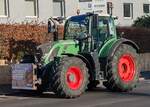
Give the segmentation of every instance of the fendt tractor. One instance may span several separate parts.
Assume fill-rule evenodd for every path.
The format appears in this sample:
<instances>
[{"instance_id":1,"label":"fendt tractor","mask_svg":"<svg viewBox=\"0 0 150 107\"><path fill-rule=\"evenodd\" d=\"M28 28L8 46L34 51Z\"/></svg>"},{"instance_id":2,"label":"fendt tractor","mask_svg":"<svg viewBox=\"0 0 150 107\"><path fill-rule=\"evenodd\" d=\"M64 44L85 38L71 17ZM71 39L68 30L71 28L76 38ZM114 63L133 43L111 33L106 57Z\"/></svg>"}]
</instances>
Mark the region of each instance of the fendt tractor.
<instances>
[{"instance_id":1,"label":"fendt tractor","mask_svg":"<svg viewBox=\"0 0 150 107\"><path fill-rule=\"evenodd\" d=\"M57 25L51 17L48 22L48 31L54 34L54 41L47 43L41 45L37 47L37 52L33 55L25 55L20 63L21 64L14 64L12 67L12 88L22 90L34 90L40 93L47 91L53 92L60 97L70 98L74 98L79 96L85 92L86 90L95 88L98 84L102 83L108 90L118 92L126 92L131 90L136 87L139 79L140 64L139 63L139 48L136 43L130 40L117 36L116 32L116 28L114 22L115 18L109 15L101 15L93 13L88 13L80 15L69 17L65 22L64 29L64 35L63 40L58 40Z\"/></svg>"}]
</instances>

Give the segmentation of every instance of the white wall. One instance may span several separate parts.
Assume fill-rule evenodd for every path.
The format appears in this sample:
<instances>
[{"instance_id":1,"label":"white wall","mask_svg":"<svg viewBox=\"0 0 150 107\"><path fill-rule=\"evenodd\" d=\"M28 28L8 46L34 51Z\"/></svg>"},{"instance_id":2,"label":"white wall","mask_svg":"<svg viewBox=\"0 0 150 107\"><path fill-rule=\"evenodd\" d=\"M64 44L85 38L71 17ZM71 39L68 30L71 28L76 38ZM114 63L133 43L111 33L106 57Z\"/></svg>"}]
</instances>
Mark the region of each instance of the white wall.
<instances>
[{"instance_id":1,"label":"white wall","mask_svg":"<svg viewBox=\"0 0 150 107\"><path fill-rule=\"evenodd\" d=\"M39 0L39 20L42 21L47 21L48 18L53 15L53 4L52 6L53 0Z\"/></svg>"},{"instance_id":2,"label":"white wall","mask_svg":"<svg viewBox=\"0 0 150 107\"><path fill-rule=\"evenodd\" d=\"M56 14L59 14L57 10L53 10L53 0L37 0L39 1L38 5L39 7L38 11L39 9L38 16L40 17L36 18L26 17L26 14L28 13L27 9L26 11L25 0L8 0L9 4L9 16L7 17L0 17L0 23L6 23L10 22L11 23L16 23L14 22L20 23L26 21L30 21L28 22L35 20L47 22L47 19L51 16L55 15L54 12L56 12ZM81 3L83 4L79 6L79 0L66 0L66 16L70 16L78 14L77 13L77 9L79 9L83 10L84 6L88 9L88 3ZM101 2L103 4L107 3L106 2L105 0L94 0L92 1ZM106 8L104 5L103 9L104 11L102 12L106 13ZM89 10L85 11L88 12L88 11ZM58 9L60 8L55 8ZM86 4L87 6L85 6Z\"/></svg>"},{"instance_id":3,"label":"white wall","mask_svg":"<svg viewBox=\"0 0 150 107\"><path fill-rule=\"evenodd\" d=\"M39 0L39 13L38 11L39 17L37 18L28 18L26 17L26 13L25 0L8 0L9 4L9 16L7 17L0 17L0 23L5 23L12 22L10 23L20 22L20 23L24 21L29 21L36 20L43 21L47 21L47 20L51 15L52 17L52 0Z\"/></svg>"},{"instance_id":4,"label":"white wall","mask_svg":"<svg viewBox=\"0 0 150 107\"><path fill-rule=\"evenodd\" d=\"M76 14L78 7L78 0L66 0L66 16L69 16L76 15Z\"/></svg>"},{"instance_id":5,"label":"white wall","mask_svg":"<svg viewBox=\"0 0 150 107\"><path fill-rule=\"evenodd\" d=\"M114 6L113 11L113 15L118 16L119 20L118 18L118 25L121 26L129 26L133 24L133 21L137 19L137 17L139 17L143 15L144 15L143 10L143 4L145 3L149 3L150 5L150 0L107 0L113 3L113 8ZM123 3L133 3L133 19L125 19L123 15L123 10L124 12L123 7Z\"/></svg>"}]
</instances>

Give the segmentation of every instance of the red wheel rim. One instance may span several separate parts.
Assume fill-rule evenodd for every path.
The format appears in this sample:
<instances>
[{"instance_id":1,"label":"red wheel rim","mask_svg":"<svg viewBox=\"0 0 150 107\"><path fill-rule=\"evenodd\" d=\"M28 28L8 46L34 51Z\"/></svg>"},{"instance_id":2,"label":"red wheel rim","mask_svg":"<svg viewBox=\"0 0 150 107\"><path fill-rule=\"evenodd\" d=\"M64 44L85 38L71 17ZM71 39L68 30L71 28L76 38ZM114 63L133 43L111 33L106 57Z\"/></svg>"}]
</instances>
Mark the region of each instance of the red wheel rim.
<instances>
[{"instance_id":1,"label":"red wheel rim","mask_svg":"<svg viewBox=\"0 0 150 107\"><path fill-rule=\"evenodd\" d=\"M127 54L125 54L121 56L119 60L118 67L118 69L119 75L122 81L127 82L132 81L134 77L135 73L135 64L134 59L131 55Z\"/></svg>"},{"instance_id":2,"label":"red wheel rim","mask_svg":"<svg viewBox=\"0 0 150 107\"><path fill-rule=\"evenodd\" d=\"M81 84L82 86L83 79L83 75L81 69L78 67L73 66L69 67L66 74L67 78L67 84L69 88L73 90L78 90L76 89L80 88Z\"/></svg>"}]
</instances>

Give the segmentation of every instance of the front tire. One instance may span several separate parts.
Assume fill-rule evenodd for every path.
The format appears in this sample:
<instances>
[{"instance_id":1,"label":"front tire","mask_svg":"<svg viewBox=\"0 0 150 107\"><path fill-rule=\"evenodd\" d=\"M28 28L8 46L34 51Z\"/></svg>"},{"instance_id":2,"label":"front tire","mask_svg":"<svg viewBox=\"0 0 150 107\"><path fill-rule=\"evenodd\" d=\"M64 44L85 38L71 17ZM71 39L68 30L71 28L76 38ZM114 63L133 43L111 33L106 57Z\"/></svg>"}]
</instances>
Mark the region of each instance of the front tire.
<instances>
[{"instance_id":1,"label":"front tire","mask_svg":"<svg viewBox=\"0 0 150 107\"><path fill-rule=\"evenodd\" d=\"M126 44L121 44L117 50L115 52L114 56L112 58L108 59L107 68L107 80L108 81L104 82L104 86L108 89L112 91L119 91L124 92L132 90L136 85L139 79L139 74L140 68L139 61L139 57L136 51L133 47Z\"/></svg>"},{"instance_id":2,"label":"front tire","mask_svg":"<svg viewBox=\"0 0 150 107\"><path fill-rule=\"evenodd\" d=\"M87 89L87 85L89 82L89 77L88 70L85 63L79 58L75 57L71 57L65 56L61 58L60 61L54 70L55 70L54 73L52 81L52 89L58 96L63 97L70 98L74 98L79 96Z\"/></svg>"}]
</instances>

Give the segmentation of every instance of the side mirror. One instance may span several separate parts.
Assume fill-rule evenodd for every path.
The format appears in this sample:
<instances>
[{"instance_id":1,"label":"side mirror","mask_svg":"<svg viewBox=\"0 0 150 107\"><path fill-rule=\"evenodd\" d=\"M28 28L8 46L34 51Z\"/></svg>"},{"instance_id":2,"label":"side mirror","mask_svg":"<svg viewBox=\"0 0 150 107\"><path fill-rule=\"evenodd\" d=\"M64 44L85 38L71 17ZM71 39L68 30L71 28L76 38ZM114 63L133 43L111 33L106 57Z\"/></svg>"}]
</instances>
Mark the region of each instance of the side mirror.
<instances>
[{"instance_id":1,"label":"side mirror","mask_svg":"<svg viewBox=\"0 0 150 107\"><path fill-rule=\"evenodd\" d=\"M48 33L52 33L52 25L50 19L48 22Z\"/></svg>"},{"instance_id":2,"label":"side mirror","mask_svg":"<svg viewBox=\"0 0 150 107\"><path fill-rule=\"evenodd\" d=\"M54 20L50 18L48 21L48 33L54 33L56 30L56 26Z\"/></svg>"},{"instance_id":3,"label":"side mirror","mask_svg":"<svg viewBox=\"0 0 150 107\"><path fill-rule=\"evenodd\" d=\"M53 38L54 41L57 41L58 39L58 31L57 33L58 29L57 24L53 18L49 18L48 23L48 33L53 33L54 37Z\"/></svg>"},{"instance_id":4,"label":"side mirror","mask_svg":"<svg viewBox=\"0 0 150 107\"><path fill-rule=\"evenodd\" d=\"M93 17L93 28L97 28L98 26L99 19L98 14L94 14Z\"/></svg>"}]
</instances>

